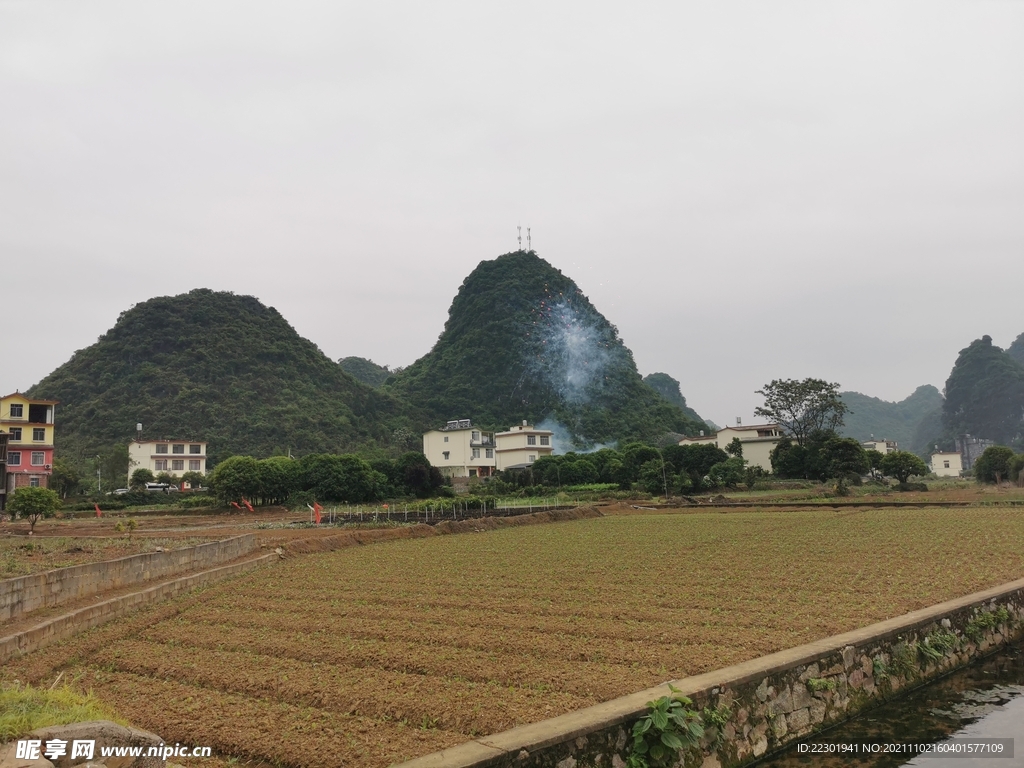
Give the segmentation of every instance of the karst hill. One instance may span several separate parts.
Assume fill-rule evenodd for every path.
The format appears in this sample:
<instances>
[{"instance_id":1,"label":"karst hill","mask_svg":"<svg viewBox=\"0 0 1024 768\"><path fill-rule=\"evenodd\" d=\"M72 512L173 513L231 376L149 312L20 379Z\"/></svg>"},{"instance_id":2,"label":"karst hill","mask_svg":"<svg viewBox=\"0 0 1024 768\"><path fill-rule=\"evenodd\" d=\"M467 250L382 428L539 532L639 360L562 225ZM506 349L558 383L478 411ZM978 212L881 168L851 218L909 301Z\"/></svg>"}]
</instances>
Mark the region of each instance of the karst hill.
<instances>
[{"instance_id":1,"label":"karst hill","mask_svg":"<svg viewBox=\"0 0 1024 768\"><path fill-rule=\"evenodd\" d=\"M568 277L532 252L517 251L480 263L464 281L452 303L444 330L431 352L388 380L383 388L407 404L418 423L440 424L452 418L471 418L483 427L504 428L523 420L562 426L580 446L637 437L657 438L669 431L692 434L706 427L646 385L638 373L632 356L615 329Z\"/></svg>"},{"instance_id":2,"label":"karst hill","mask_svg":"<svg viewBox=\"0 0 1024 768\"><path fill-rule=\"evenodd\" d=\"M141 421L147 436L200 437L209 441L214 458L235 453L266 455L285 452L340 451L387 443L395 416L402 410L392 397L357 381L307 339L302 338L276 310L249 296L199 289L183 295L150 299L122 313L115 325L94 344L80 351L31 389L30 395L60 400L58 442L64 456L89 456L135 438L135 424Z\"/></svg>"}]
</instances>

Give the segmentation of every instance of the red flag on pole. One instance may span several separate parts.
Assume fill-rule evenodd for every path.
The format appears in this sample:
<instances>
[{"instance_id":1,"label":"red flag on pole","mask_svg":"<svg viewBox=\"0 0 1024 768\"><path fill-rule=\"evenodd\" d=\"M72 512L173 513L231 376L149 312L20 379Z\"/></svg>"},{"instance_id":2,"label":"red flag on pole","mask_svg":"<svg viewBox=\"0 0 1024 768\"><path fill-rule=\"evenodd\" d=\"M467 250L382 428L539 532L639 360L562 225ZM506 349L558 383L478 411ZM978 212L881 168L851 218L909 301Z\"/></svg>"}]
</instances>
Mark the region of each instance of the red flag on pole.
<instances>
[{"instance_id":1,"label":"red flag on pole","mask_svg":"<svg viewBox=\"0 0 1024 768\"><path fill-rule=\"evenodd\" d=\"M100 508L98 504L94 504L96 515L97 519L98 518L102 517L102 513Z\"/></svg>"},{"instance_id":2,"label":"red flag on pole","mask_svg":"<svg viewBox=\"0 0 1024 768\"><path fill-rule=\"evenodd\" d=\"M241 508L236 502L233 501L229 503L234 507L237 509L241 510Z\"/></svg>"},{"instance_id":3,"label":"red flag on pole","mask_svg":"<svg viewBox=\"0 0 1024 768\"><path fill-rule=\"evenodd\" d=\"M322 507L316 502L314 502L314 509L315 521L316 525L320 525L321 521L321 515Z\"/></svg>"},{"instance_id":4,"label":"red flag on pole","mask_svg":"<svg viewBox=\"0 0 1024 768\"><path fill-rule=\"evenodd\" d=\"M250 513L255 511L249 501L243 498L243 502Z\"/></svg>"}]
</instances>

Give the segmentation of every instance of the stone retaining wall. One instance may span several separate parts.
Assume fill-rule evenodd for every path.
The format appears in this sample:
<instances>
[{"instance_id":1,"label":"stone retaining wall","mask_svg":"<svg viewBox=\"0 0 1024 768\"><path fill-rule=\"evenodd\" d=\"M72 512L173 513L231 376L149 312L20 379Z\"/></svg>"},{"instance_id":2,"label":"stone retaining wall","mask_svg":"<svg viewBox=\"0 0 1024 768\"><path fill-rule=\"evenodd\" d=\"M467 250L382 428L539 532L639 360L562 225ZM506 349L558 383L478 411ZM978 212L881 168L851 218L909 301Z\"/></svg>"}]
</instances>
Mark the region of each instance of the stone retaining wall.
<instances>
[{"instance_id":1,"label":"stone retaining wall","mask_svg":"<svg viewBox=\"0 0 1024 768\"><path fill-rule=\"evenodd\" d=\"M231 561L254 551L257 546L256 534L245 534L224 540L182 549L147 553L110 560L48 571L0 581L0 622L16 619L41 608L55 606L95 594L174 575L201 568L207 568Z\"/></svg>"},{"instance_id":2,"label":"stone retaining wall","mask_svg":"<svg viewBox=\"0 0 1024 768\"><path fill-rule=\"evenodd\" d=\"M15 655L34 651L77 633L114 619L135 608L218 582L279 560L281 555L276 551L266 555L186 576L139 591L117 597L59 616L17 634L0 638L0 664Z\"/></svg>"},{"instance_id":3,"label":"stone retaining wall","mask_svg":"<svg viewBox=\"0 0 1024 768\"><path fill-rule=\"evenodd\" d=\"M735 768L889 699L901 690L939 676L1024 635L1024 583L1024 579L840 635L702 675L674 681L672 685L694 701L694 708L705 712L713 708L723 717L720 729L709 727L700 746L680 756L686 768ZM401 768L624 768L629 753L630 727L647 712L646 703L671 693L668 683L569 714L483 738L401 764Z\"/></svg>"}]
</instances>

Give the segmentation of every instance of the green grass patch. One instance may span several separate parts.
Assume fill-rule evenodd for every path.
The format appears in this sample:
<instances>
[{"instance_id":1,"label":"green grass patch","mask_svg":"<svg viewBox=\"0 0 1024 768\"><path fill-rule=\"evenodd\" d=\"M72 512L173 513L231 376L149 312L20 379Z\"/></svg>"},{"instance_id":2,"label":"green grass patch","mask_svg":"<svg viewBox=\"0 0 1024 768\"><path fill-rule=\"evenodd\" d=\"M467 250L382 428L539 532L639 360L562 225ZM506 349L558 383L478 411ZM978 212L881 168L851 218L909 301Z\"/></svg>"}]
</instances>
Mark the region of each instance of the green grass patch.
<instances>
[{"instance_id":1,"label":"green grass patch","mask_svg":"<svg viewBox=\"0 0 1024 768\"><path fill-rule=\"evenodd\" d=\"M57 687L51 690L13 682L0 687L0 742L7 742L18 738L38 728L94 720L108 720L127 725L127 721L123 720L91 694L82 694L67 686Z\"/></svg>"}]
</instances>

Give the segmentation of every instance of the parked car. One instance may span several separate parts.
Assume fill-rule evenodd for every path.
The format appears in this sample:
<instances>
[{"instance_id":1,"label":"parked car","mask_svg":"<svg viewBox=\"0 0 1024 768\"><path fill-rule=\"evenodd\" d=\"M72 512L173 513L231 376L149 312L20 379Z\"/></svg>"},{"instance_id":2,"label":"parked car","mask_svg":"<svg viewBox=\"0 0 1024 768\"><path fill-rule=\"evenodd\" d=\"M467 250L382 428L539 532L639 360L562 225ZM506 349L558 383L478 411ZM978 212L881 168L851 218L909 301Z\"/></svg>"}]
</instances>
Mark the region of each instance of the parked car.
<instances>
[{"instance_id":1,"label":"parked car","mask_svg":"<svg viewBox=\"0 0 1024 768\"><path fill-rule=\"evenodd\" d=\"M150 492L162 492L166 493L171 492L176 492L179 490L177 486L173 484L161 483L157 483L146 483L146 490Z\"/></svg>"},{"instance_id":2,"label":"parked car","mask_svg":"<svg viewBox=\"0 0 1024 768\"><path fill-rule=\"evenodd\" d=\"M126 488L120 488L113 491L109 495L122 495L130 493L130 489Z\"/></svg>"}]
</instances>

